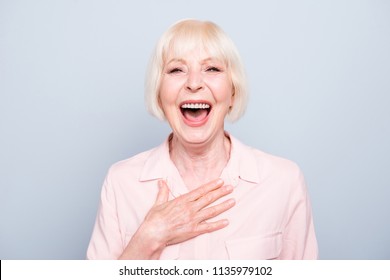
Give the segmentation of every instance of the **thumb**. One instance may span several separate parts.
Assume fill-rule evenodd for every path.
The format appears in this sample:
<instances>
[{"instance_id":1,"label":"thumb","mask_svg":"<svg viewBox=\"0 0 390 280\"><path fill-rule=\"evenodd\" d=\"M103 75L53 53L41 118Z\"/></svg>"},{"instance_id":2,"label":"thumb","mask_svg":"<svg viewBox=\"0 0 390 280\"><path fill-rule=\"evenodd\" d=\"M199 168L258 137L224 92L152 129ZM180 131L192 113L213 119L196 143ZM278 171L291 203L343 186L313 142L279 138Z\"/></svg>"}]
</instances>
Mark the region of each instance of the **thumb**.
<instances>
[{"instance_id":1,"label":"thumb","mask_svg":"<svg viewBox=\"0 0 390 280\"><path fill-rule=\"evenodd\" d=\"M157 195L156 202L155 200L155 205L159 205L164 203L168 201L169 195L169 189L165 181L163 180L159 180L158 183L159 191Z\"/></svg>"}]
</instances>

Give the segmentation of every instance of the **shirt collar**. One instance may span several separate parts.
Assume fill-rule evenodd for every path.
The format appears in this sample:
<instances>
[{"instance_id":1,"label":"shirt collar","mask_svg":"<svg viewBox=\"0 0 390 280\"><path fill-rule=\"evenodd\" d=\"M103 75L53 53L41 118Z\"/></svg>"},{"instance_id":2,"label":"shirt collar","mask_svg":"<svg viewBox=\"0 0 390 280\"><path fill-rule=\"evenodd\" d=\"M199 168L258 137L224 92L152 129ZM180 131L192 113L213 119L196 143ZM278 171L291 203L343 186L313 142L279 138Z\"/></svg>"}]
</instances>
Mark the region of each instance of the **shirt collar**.
<instances>
[{"instance_id":1,"label":"shirt collar","mask_svg":"<svg viewBox=\"0 0 390 280\"><path fill-rule=\"evenodd\" d=\"M139 179L141 182L146 181L161 179L165 179L170 175L172 168L176 168L170 158L169 151L169 136L162 144L151 150L142 169Z\"/></svg>"},{"instance_id":2,"label":"shirt collar","mask_svg":"<svg viewBox=\"0 0 390 280\"><path fill-rule=\"evenodd\" d=\"M238 178L253 183L260 183L258 160L257 162L254 149L243 144L238 140L226 132L231 141L231 152L229 161L223 172L227 172L227 175L231 178ZM173 173L178 172L176 167L170 158L169 151L169 136L161 145L151 150L142 170L139 178L140 182L161 179L166 179Z\"/></svg>"},{"instance_id":3,"label":"shirt collar","mask_svg":"<svg viewBox=\"0 0 390 280\"><path fill-rule=\"evenodd\" d=\"M231 150L230 159L224 171L228 172L229 176L234 179L234 178L238 178L249 182L258 184L260 182L259 173L258 163L254 153L254 149L245 145L235 138L227 133L227 135L231 141Z\"/></svg>"}]
</instances>

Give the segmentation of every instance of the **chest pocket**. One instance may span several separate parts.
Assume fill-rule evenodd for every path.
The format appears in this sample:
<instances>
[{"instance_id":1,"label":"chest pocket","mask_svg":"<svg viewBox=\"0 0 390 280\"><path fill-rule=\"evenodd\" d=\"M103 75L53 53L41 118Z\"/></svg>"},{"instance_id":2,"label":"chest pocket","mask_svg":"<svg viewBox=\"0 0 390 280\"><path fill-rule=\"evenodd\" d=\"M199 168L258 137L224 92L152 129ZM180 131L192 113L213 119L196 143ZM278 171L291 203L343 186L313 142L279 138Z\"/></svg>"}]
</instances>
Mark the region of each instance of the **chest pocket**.
<instances>
[{"instance_id":1,"label":"chest pocket","mask_svg":"<svg viewBox=\"0 0 390 280\"><path fill-rule=\"evenodd\" d=\"M245 259L249 260L260 259L258 260L275 259L280 255L282 247L282 232L278 232L272 234L259 236L255 236L224 241L228 252L229 258L234 260Z\"/></svg>"}]
</instances>

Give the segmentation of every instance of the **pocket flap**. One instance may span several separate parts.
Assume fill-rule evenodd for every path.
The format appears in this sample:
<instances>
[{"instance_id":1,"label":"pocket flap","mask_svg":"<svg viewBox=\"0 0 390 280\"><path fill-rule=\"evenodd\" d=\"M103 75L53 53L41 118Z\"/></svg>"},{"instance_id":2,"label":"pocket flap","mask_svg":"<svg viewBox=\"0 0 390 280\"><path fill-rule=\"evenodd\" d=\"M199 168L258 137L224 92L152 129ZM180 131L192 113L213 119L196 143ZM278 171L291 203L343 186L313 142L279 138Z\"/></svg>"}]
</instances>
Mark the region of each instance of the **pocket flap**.
<instances>
[{"instance_id":1,"label":"pocket flap","mask_svg":"<svg viewBox=\"0 0 390 280\"><path fill-rule=\"evenodd\" d=\"M231 240L225 242L229 257L229 259L236 259L234 260L243 259L275 259L280 255L282 246L282 236L281 231L280 232L267 235L257 236L242 238Z\"/></svg>"}]
</instances>

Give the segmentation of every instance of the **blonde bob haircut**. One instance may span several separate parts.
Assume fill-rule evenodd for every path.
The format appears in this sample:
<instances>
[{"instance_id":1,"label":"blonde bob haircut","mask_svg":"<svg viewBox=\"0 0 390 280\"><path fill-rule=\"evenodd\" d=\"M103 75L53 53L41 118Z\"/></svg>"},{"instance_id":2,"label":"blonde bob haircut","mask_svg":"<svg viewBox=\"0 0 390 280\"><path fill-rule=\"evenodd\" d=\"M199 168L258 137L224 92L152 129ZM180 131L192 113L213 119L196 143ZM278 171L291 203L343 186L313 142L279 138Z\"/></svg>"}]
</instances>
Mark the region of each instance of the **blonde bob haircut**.
<instances>
[{"instance_id":1,"label":"blonde bob haircut","mask_svg":"<svg viewBox=\"0 0 390 280\"><path fill-rule=\"evenodd\" d=\"M161 79L166 61L170 55L180 58L190 51L202 48L212 57L224 62L228 73L232 82L234 102L227 115L227 119L232 122L238 120L244 113L246 108L248 96L245 71L239 54L233 42L219 26L212 22L188 19L177 22L164 33L158 42L152 54L146 75L145 84L145 100L148 111L161 120L165 120L165 115L159 104L159 95Z\"/></svg>"}]
</instances>

